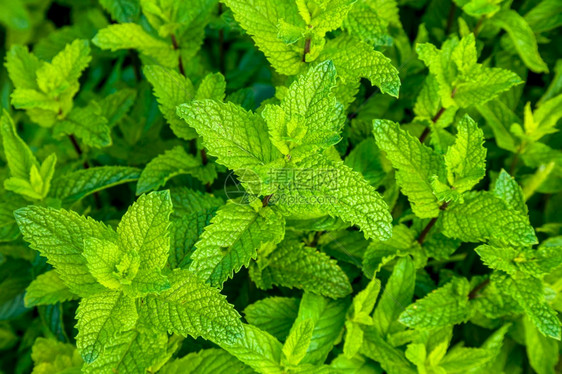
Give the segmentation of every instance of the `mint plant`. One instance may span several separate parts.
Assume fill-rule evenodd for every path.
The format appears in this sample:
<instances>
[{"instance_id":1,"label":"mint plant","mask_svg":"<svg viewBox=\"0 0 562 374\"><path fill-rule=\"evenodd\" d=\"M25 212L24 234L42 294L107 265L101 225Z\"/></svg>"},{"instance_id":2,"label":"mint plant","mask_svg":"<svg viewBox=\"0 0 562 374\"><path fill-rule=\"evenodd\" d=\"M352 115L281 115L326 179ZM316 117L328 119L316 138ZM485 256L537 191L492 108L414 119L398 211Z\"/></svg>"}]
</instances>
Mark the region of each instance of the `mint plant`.
<instances>
[{"instance_id":1,"label":"mint plant","mask_svg":"<svg viewBox=\"0 0 562 374\"><path fill-rule=\"evenodd\" d=\"M0 121L0 372L12 373L335 373L553 373L560 372L562 244L562 158L559 126L562 115L562 64L559 52L562 6L558 0L517 2L464 0L445 1L317 0L167 0L31 1L0 2L4 63L0 75L3 109Z\"/></svg>"}]
</instances>

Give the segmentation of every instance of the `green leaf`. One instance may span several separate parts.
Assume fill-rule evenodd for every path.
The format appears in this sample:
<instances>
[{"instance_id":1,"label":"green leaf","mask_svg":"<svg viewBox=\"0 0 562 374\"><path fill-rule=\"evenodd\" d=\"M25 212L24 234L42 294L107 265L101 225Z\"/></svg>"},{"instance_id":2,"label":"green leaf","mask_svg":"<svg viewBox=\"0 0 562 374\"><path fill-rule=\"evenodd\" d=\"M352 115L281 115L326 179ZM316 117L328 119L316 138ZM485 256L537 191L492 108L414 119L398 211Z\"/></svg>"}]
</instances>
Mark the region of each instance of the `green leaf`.
<instances>
[{"instance_id":1,"label":"green leaf","mask_svg":"<svg viewBox=\"0 0 562 374\"><path fill-rule=\"evenodd\" d=\"M536 38L531 28L524 18L515 11L510 9L506 9L497 13L491 19L492 23L504 29L511 39L516 50L527 67L534 72L538 73L543 72L548 72L548 68L546 64L542 59L539 53Z\"/></svg>"},{"instance_id":2,"label":"green leaf","mask_svg":"<svg viewBox=\"0 0 562 374\"><path fill-rule=\"evenodd\" d=\"M525 199L521 188L517 181L504 170L502 169L499 174L495 182L493 192L496 196L500 198L509 204L513 209L526 215L528 213L528 209L525 203Z\"/></svg>"},{"instance_id":3,"label":"green leaf","mask_svg":"<svg viewBox=\"0 0 562 374\"><path fill-rule=\"evenodd\" d=\"M129 252L122 252L116 243L109 241L92 238L84 240L84 250L83 255L87 261L88 268L93 276L105 287L114 290L120 289L122 283L127 284L136 276L139 268L140 262L138 253L133 250Z\"/></svg>"},{"instance_id":4,"label":"green leaf","mask_svg":"<svg viewBox=\"0 0 562 374\"><path fill-rule=\"evenodd\" d=\"M364 335L364 341L360 353L369 358L379 363L384 370L390 374L414 374L418 372L415 368L406 358L402 350L395 348L383 339L375 326L373 326L366 329Z\"/></svg>"},{"instance_id":5,"label":"green leaf","mask_svg":"<svg viewBox=\"0 0 562 374\"><path fill-rule=\"evenodd\" d=\"M469 190L481 180L485 175L486 150L483 146L484 139L482 130L478 126L467 114L458 124L458 134L454 145L450 147L444 157L447 168L447 176L449 184L461 193Z\"/></svg>"},{"instance_id":6,"label":"green leaf","mask_svg":"<svg viewBox=\"0 0 562 374\"><path fill-rule=\"evenodd\" d=\"M306 320L310 320L314 323L314 328L306 356L301 360L301 365L306 364L320 365L324 362L340 336L345 322L345 317L349 304L349 299L331 300L311 293L305 292L302 297L298 315L296 322Z\"/></svg>"},{"instance_id":7,"label":"green leaf","mask_svg":"<svg viewBox=\"0 0 562 374\"><path fill-rule=\"evenodd\" d=\"M6 189L27 197L40 200L46 196L50 188L50 183L53 176L56 162L56 155L52 154L44 160L43 164L39 166L38 162L25 142L18 136L15 125L7 111L4 110L1 121L0 135L2 135L3 145L11 175L12 177L5 180L3 185Z\"/></svg>"},{"instance_id":8,"label":"green leaf","mask_svg":"<svg viewBox=\"0 0 562 374\"><path fill-rule=\"evenodd\" d=\"M308 15L303 15L303 10L301 10L301 16L305 16L305 20L309 28L312 28L314 33L320 37L324 37L326 33L340 28L348 13L354 4L356 0L340 0L314 1L308 1Z\"/></svg>"},{"instance_id":9,"label":"green leaf","mask_svg":"<svg viewBox=\"0 0 562 374\"><path fill-rule=\"evenodd\" d=\"M1 133L3 146L11 176L25 180L29 180L31 170L32 166L39 167L37 160L27 145L19 136L16 129L15 124L8 112L4 109L1 121Z\"/></svg>"},{"instance_id":10,"label":"green leaf","mask_svg":"<svg viewBox=\"0 0 562 374\"><path fill-rule=\"evenodd\" d=\"M58 210L36 206L30 206L15 210L14 214L25 240L29 242L31 247L39 251L41 255L47 258L47 262L53 265L59 276L73 293L84 297L102 290L97 281L90 273L85 259L82 255L84 240L91 238L103 240L116 238L115 232L104 224L79 215L72 211Z\"/></svg>"},{"instance_id":11,"label":"green leaf","mask_svg":"<svg viewBox=\"0 0 562 374\"><path fill-rule=\"evenodd\" d=\"M119 246L129 252L134 251L138 253L140 262L138 273L140 275L144 272L149 272L153 270L160 270L166 265L169 254L170 247L169 228L169 217L172 211L172 203L169 191L154 192L141 196L126 212L117 228Z\"/></svg>"},{"instance_id":12,"label":"green leaf","mask_svg":"<svg viewBox=\"0 0 562 374\"><path fill-rule=\"evenodd\" d=\"M391 45L392 39L387 30L389 23L399 23L397 3L393 1L388 3L384 2L372 1L365 0L356 2L348 13L344 22L343 27L350 35L355 36L366 42L377 46L384 45Z\"/></svg>"},{"instance_id":13,"label":"green leaf","mask_svg":"<svg viewBox=\"0 0 562 374\"><path fill-rule=\"evenodd\" d=\"M439 362L439 366L446 370L447 373L457 374L464 373L470 370L482 367L494 358L494 353L492 350L477 348L460 347L456 346L450 350L444 358Z\"/></svg>"},{"instance_id":14,"label":"green leaf","mask_svg":"<svg viewBox=\"0 0 562 374\"><path fill-rule=\"evenodd\" d=\"M167 361L173 352L168 352L168 336L164 333L158 333L145 328L119 333L110 340L105 347L103 354L91 363L87 363L83 368L83 372L89 374L102 373L143 373L151 371L151 367L159 367L161 363Z\"/></svg>"},{"instance_id":15,"label":"green leaf","mask_svg":"<svg viewBox=\"0 0 562 374\"><path fill-rule=\"evenodd\" d=\"M139 169L133 167L117 166L100 166L77 170L65 174L54 179L50 191L50 195L62 200L66 204L70 204L101 190L122 184L137 181L141 174Z\"/></svg>"},{"instance_id":16,"label":"green leaf","mask_svg":"<svg viewBox=\"0 0 562 374\"><path fill-rule=\"evenodd\" d=\"M189 335L195 337L201 336L218 344L230 344L243 337L244 331L238 313L216 289L204 283L194 274L187 270L176 269L169 276L171 287L156 296L147 296L141 310L146 314L154 327L185 336Z\"/></svg>"},{"instance_id":17,"label":"green leaf","mask_svg":"<svg viewBox=\"0 0 562 374\"><path fill-rule=\"evenodd\" d=\"M100 5L111 15L113 19L121 23L131 22L139 16L140 10L140 5L138 0L100 0Z\"/></svg>"},{"instance_id":18,"label":"green leaf","mask_svg":"<svg viewBox=\"0 0 562 374\"><path fill-rule=\"evenodd\" d=\"M282 297L273 296L265 298L247 306L244 310L245 319L251 324L269 333L281 341L285 340L297 316L299 307L300 300L296 298Z\"/></svg>"},{"instance_id":19,"label":"green leaf","mask_svg":"<svg viewBox=\"0 0 562 374\"><path fill-rule=\"evenodd\" d=\"M440 205L433 193L430 178L434 175L443 176L445 172L442 158L430 148L422 144L397 124L386 120L374 120L374 134L379 148L385 152L387 158L396 170L396 180L403 194L407 196L412 206L413 211L419 218L429 218L438 216L440 211Z\"/></svg>"},{"instance_id":20,"label":"green leaf","mask_svg":"<svg viewBox=\"0 0 562 374\"><path fill-rule=\"evenodd\" d=\"M37 83L42 92L52 95L54 93L61 93L74 84L78 85L78 79L91 60L89 42L86 40L78 40L66 45L65 49L60 52L54 57L50 63L44 62L36 72L37 76Z\"/></svg>"},{"instance_id":21,"label":"green leaf","mask_svg":"<svg viewBox=\"0 0 562 374\"><path fill-rule=\"evenodd\" d=\"M326 148L337 143L340 139L339 133L343 124L343 108L337 101L332 91L336 84L336 71L332 62L326 61L313 67L290 86L279 106L269 104L264 110L263 115L268 125L271 141L284 155L291 153L292 158L301 158L305 156L298 153L300 149L305 148L300 152Z\"/></svg>"},{"instance_id":22,"label":"green leaf","mask_svg":"<svg viewBox=\"0 0 562 374\"><path fill-rule=\"evenodd\" d=\"M367 248L363 256L362 267L365 274L369 277L374 277L377 272L388 262L398 255L402 256L411 253L419 251L419 244L415 240L414 232L405 226L403 225L397 225L393 227L393 233L391 238L380 241L372 241Z\"/></svg>"},{"instance_id":23,"label":"green leaf","mask_svg":"<svg viewBox=\"0 0 562 374\"><path fill-rule=\"evenodd\" d=\"M332 216L339 217L344 221L359 226L366 238L373 238L384 239L390 237L391 231L391 218L386 204L380 195L361 175L345 165L340 160L331 160L321 154L308 157L295 165L294 169L274 169L270 171L273 181L279 183L279 191L270 201L286 212L296 212L300 214L319 208ZM285 180L287 174L293 179Z\"/></svg>"},{"instance_id":24,"label":"green leaf","mask_svg":"<svg viewBox=\"0 0 562 374\"><path fill-rule=\"evenodd\" d=\"M519 276L515 278L498 272L492 273L492 280L502 292L512 296L523 309L532 322L543 335L555 339L560 340L562 335L561 324L556 312L552 308L546 301L543 288L545 288L541 280L531 277L523 277Z\"/></svg>"},{"instance_id":25,"label":"green leaf","mask_svg":"<svg viewBox=\"0 0 562 374\"><path fill-rule=\"evenodd\" d=\"M83 362L75 347L71 344L58 341L54 339L49 339L41 337L38 337L33 344L31 351L31 357L34 363L33 372L36 373L54 373L67 371L68 372L79 372Z\"/></svg>"},{"instance_id":26,"label":"green leaf","mask_svg":"<svg viewBox=\"0 0 562 374\"><path fill-rule=\"evenodd\" d=\"M75 299L76 295L70 291L54 270L50 270L45 273L40 275L34 280L30 284L26 289L25 302L26 307L31 307L39 305L48 305Z\"/></svg>"},{"instance_id":27,"label":"green leaf","mask_svg":"<svg viewBox=\"0 0 562 374\"><path fill-rule=\"evenodd\" d=\"M224 282L233 276L233 272L238 272L242 266L248 266L250 260L255 258L259 249L278 243L284 236L284 219L273 209L265 207L256 212L251 206L230 202L217 211L216 216L211 220L211 224L207 226L200 239L196 244L196 250L191 256L192 262L189 268L201 278L208 281L211 285L221 287Z\"/></svg>"},{"instance_id":28,"label":"green leaf","mask_svg":"<svg viewBox=\"0 0 562 374\"><path fill-rule=\"evenodd\" d=\"M208 207L201 208L172 220L170 231L171 245L172 245L169 260L169 262L172 267L188 268L191 261L191 256L196 249L195 245L198 241L206 226L210 224L219 206L223 205L223 202L219 200L216 204Z\"/></svg>"},{"instance_id":29,"label":"green leaf","mask_svg":"<svg viewBox=\"0 0 562 374\"><path fill-rule=\"evenodd\" d=\"M351 320L359 323L366 324L371 324L372 322L370 316L372 312L381 288L381 284L380 280L373 278L368 284L366 288L361 291L353 298L352 307L352 315Z\"/></svg>"},{"instance_id":30,"label":"green leaf","mask_svg":"<svg viewBox=\"0 0 562 374\"><path fill-rule=\"evenodd\" d=\"M398 75L398 71L392 64L390 60L381 53L375 50L368 44L344 35L342 35L329 41L319 57L320 60L332 60L335 66L339 76L344 82L349 83L357 82L362 78L368 79L372 85L379 87L382 93L386 93L397 98L400 90L400 80Z\"/></svg>"},{"instance_id":31,"label":"green leaf","mask_svg":"<svg viewBox=\"0 0 562 374\"><path fill-rule=\"evenodd\" d=\"M219 101L223 101L225 97L226 83L225 77L220 73L208 73L203 79L199 85L195 94L194 100L212 99Z\"/></svg>"},{"instance_id":32,"label":"green leaf","mask_svg":"<svg viewBox=\"0 0 562 374\"><path fill-rule=\"evenodd\" d=\"M102 114L102 108L96 101L90 101L87 106L81 108L77 107L73 108L66 118L56 124L55 129L56 134L75 135L83 141L87 145L96 148L102 148L112 145L111 130L106 119Z\"/></svg>"},{"instance_id":33,"label":"green leaf","mask_svg":"<svg viewBox=\"0 0 562 374\"><path fill-rule=\"evenodd\" d=\"M556 125L558 121L562 116L562 93L540 104L533 114L531 110L529 102L525 108L525 116L524 121L525 135L529 137L532 141L537 141L546 135L557 132Z\"/></svg>"},{"instance_id":34,"label":"green leaf","mask_svg":"<svg viewBox=\"0 0 562 374\"><path fill-rule=\"evenodd\" d=\"M337 371L337 373L352 374L381 374L383 370L374 365L368 359L360 355L355 355L352 359L347 358L342 354L338 355L329 365Z\"/></svg>"},{"instance_id":35,"label":"green leaf","mask_svg":"<svg viewBox=\"0 0 562 374\"><path fill-rule=\"evenodd\" d=\"M363 343L363 339L364 335L362 326L358 323L354 322L350 320L345 321L346 332L344 341L343 352L346 357L350 359L357 355Z\"/></svg>"},{"instance_id":36,"label":"green leaf","mask_svg":"<svg viewBox=\"0 0 562 374\"><path fill-rule=\"evenodd\" d=\"M216 171L208 166L204 166L195 156L188 154L182 146L177 146L152 159L146 166L140 176L137 186L137 195L156 189L166 184L167 181L175 176L185 174L192 174L204 183L211 182L216 176Z\"/></svg>"},{"instance_id":37,"label":"green leaf","mask_svg":"<svg viewBox=\"0 0 562 374\"><path fill-rule=\"evenodd\" d=\"M442 106L446 108L457 105L464 108L479 104L483 104L488 101L494 99L497 95L515 85L523 83L521 79L511 71L498 68L489 68L477 63L477 53L474 35L471 33L459 40L455 38L450 39L445 42L440 50L430 43L422 43L415 46L419 57L425 64L435 78L438 85L438 93L442 102Z\"/></svg>"},{"instance_id":38,"label":"green leaf","mask_svg":"<svg viewBox=\"0 0 562 374\"><path fill-rule=\"evenodd\" d=\"M472 16L477 18L486 16L490 17L502 8L498 5L502 0L470 0L468 1L464 0L461 1L454 1L459 5L461 5L464 12Z\"/></svg>"},{"instance_id":39,"label":"green leaf","mask_svg":"<svg viewBox=\"0 0 562 374\"><path fill-rule=\"evenodd\" d=\"M200 100L178 106L178 115L186 121L188 125L194 128L203 139L203 143L209 154L216 157L218 163L234 170L247 168L251 169L268 163L282 156L269 140L265 121L257 114L247 111L232 103L223 103L212 100ZM187 125L183 124L182 129Z\"/></svg>"},{"instance_id":40,"label":"green leaf","mask_svg":"<svg viewBox=\"0 0 562 374\"><path fill-rule=\"evenodd\" d=\"M282 374L284 371L280 364L282 353L282 345L279 341L269 334L252 325L242 324L243 331L239 338L231 342L219 344L222 348L256 371L271 374Z\"/></svg>"},{"instance_id":41,"label":"green leaf","mask_svg":"<svg viewBox=\"0 0 562 374\"><path fill-rule=\"evenodd\" d=\"M143 67L143 72L147 79L152 84L154 95L158 101L160 110L176 135L184 139L189 140L196 137L196 133L192 128L186 127L184 122L176 113L176 107L181 104L190 102L194 98L195 92L192 82L186 77L173 70L157 65L148 65Z\"/></svg>"},{"instance_id":42,"label":"green leaf","mask_svg":"<svg viewBox=\"0 0 562 374\"><path fill-rule=\"evenodd\" d=\"M520 123L519 119L509 107L500 100L496 99L483 105L479 105L476 107L479 112L484 118L493 131L495 140L498 146L509 151L514 152L516 151L516 137L510 132L510 128L513 123Z\"/></svg>"},{"instance_id":43,"label":"green leaf","mask_svg":"<svg viewBox=\"0 0 562 374\"><path fill-rule=\"evenodd\" d=\"M103 98L99 103L102 109L102 114L107 120L110 128L119 123L130 109L134 105L137 93L135 90L126 88L117 91Z\"/></svg>"},{"instance_id":44,"label":"green leaf","mask_svg":"<svg viewBox=\"0 0 562 374\"><path fill-rule=\"evenodd\" d=\"M302 60L304 47L300 48L294 45L285 43L282 39L278 38L278 26L280 19L288 23L304 27L304 23L298 12L295 2L282 2L271 0L225 0L224 2L232 11L236 20L247 33L253 38L256 45L265 55L278 73L286 75L295 75L301 70L304 64Z\"/></svg>"},{"instance_id":45,"label":"green leaf","mask_svg":"<svg viewBox=\"0 0 562 374\"><path fill-rule=\"evenodd\" d=\"M178 219L180 218L196 212L206 211L213 208L217 208L224 205L224 200L219 197L199 191L189 189L185 187L180 187L171 189L171 196L174 208L172 214L173 219Z\"/></svg>"},{"instance_id":46,"label":"green leaf","mask_svg":"<svg viewBox=\"0 0 562 374\"><path fill-rule=\"evenodd\" d=\"M388 281L373 314L374 328L379 336L385 336L399 328L397 320L399 316L404 310L405 307L410 304L414 292L415 278L415 270L413 262L409 257L404 257L398 260Z\"/></svg>"},{"instance_id":47,"label":"green leaf","mask_svg":"<svg viewBox=\"0 0 562 374\"><path fill-rule=\"evenodd\" d=\"M310 318L305 320L296 320L292 328L282 349L284 358L283 359L287 364L295 366L300 363L307 353L308 348L310 344L314 328L314 323Z\"/></svg>"},{"instance_id":48,"label":"green leaf","mask_svg":"<svg viewBox=\"0 0 562 374\"><path fill-rule=\"evenodd\" d=\"M86 363L94 362L103 352L105 347L113 342L113 339L117 333L128 331L133 328L138 318L137 311L134 300L124 295L118 291L110 291L108 290L82 299L76 313L78 334L76 338L77 347Z\"/></svg>"},{"instance_id":49,"label":"green leaf","mask_svg":"<svg viewBox=\"0 0 562 374\"><path fill-rule=\"evenodd\" d=\"M40 60L24 46L14 44L6 55L6 61L5 66L12 81L15 87L23 89L39 90L36 79L36 71L40 68L41 64Z\"/></svg>"},{"instance_id":50,"label":"green leaf","mask_svg":"<svg viewBox=\"0 0 562 374\"><path fill-rule=\"evenodd\" d=\"M503 248L486 245L481 245L475 249L484 264L493 269L503 271L509 274L513 274L517 273L518 269L515 263L513 262L518 255L518 251L510 247Z\"/></svg>"},{"instance_id":51,"label":"green leaf","mask_svg":"<svg viewBox=\"0 0 562 374\"><path fill-rule=\"evenodd\" d=\"M559 354L558 343L554 340L540 334L536 327L528 318L524 318L525 344L528 357L532 368L539 374L553 374L556 372L556 368L559 358Z\"/></svg>"},{"instance_id":52,"label":"green leaf","mask_svg":"<svg viewBox=\"0 0 562 374\"><path fill-rule=\"evenodd\" d=\"M122 24L112 24L98 31L92 41L94 44L102 49L108 49L112 51L123 49L138 49L143 55L148 57L165 67L172 68L176 67L178 63L178 51L174 50L171 42L167 43L149 34L139 25L132 23L124 23Z\"/></svg>"},{"instance_id":53,"label":"green leaf","mask_svg":"<svg viewBox=\"0 0 562 374\"><path fill-rule=\"evenodd\" d=\"M537 240L533 227L529 223L528 217L512 208L508 203L489 192L471 192L464 195L464 203L453 203L442 215L443 234L452 238L457 238L469 242L476 242L488 240L499 243L517 246L526 246L536 244Z\"/></svg>"},{"instance_id":54,"label":"green leaf","mask_svg":"<svg viewBox=\"0 0 562 374\"><path fill-rule=\"evenodd\" d=\"M470 290L470 286L466 278L453 278L450 282L426 295L423 299L418 300L406 308L399 318L400 322L412 328L417 328L426 329L456 324L468 320L470 313L468 295Z\"/></svg>"},{"instance_id":55,"label":"green leaf","mask_svg":"<svg viewBox=\"0 0 562 374\"><path fill-rule=\"evenodd\" d=\"M290 238L282 242L267 256L260 256L257 267L251 268L251 275L260 288L269 289L274 285L292 288L296 288L333 298L339 298L344 297L352 291L348 277L333 259L313 248L305 246L298 239Z\"/></svg>"},{"instance_id":56,"label":"green leaf","mask_svg":"<svg viewBox=\"0 0 562 374\"><path fill-rule=\"evenodd\" d=\"M255 373L252 369L227 352L221 349L212 348L202 350L198 352L193 352L179 359L171 361L162 368L160 372L164 374L250 374Z\"/></svg>"}]
</instances>

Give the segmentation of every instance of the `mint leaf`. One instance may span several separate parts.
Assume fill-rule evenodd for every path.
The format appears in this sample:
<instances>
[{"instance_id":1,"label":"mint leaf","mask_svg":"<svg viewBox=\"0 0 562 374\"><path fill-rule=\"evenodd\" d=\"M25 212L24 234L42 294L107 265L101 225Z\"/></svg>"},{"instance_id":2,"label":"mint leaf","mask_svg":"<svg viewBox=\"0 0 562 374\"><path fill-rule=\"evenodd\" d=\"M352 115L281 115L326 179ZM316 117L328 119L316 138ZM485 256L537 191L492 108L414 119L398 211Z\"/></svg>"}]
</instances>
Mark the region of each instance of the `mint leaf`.
<instances>
[{"instance_id":1,"label":"mint leaf","mask_svg":"<svg viewBox=\"0 0 562 374\"><path fill-rule=\"evenodd\" d=\"M191 256L192 261L189 269L196 273L199 277L208 281L211 285L221 287L225 281L233 276L233 272L238 272L242 266L248 266L250 260L255 258L258 250L264 247L277 244L283 238L284 219L274 210L266 206L257 212L251 207L230 202L218 210L210 225L206 227L199 240L195 245L196 249Z\"/></svg>"},{"instance_id":2,"label":"mint leaf","mask_svg":"<svg viewBox=\"0 0 562 374\"><path fill-rule=\"evenodd\" d=\"M464 202L451 205L442 215L443 232L446 236L472 242L488 240L495 242L517 246L532 245L538 243L533 229L529 222L528 217L512 208L503 200L488 192L472 192L464 195Z\"/></svg>"},{"instance_id":3,"label":"mint leaf","mask_svg":"<svg viewBox=\"0 0 562 374\"><path fill-rule=\"evenodd\" d=\"M25 301L25 305L28 307L32 307L38 305L48 305L75 299L76 295L70 291L54 270L50 270L45 273L40 275L33 281L29 285L26 290Z\"/></svg>"},{"instance_id":4,"label":"mint leaf","mask_svg":"<svg viewBox=\"0 0 562 374\"><path fill-rule=\"evenodd\" d=\"M86 363L94 362L102 353L105 346L111 343L113 338L116 334L130 330L134 325L138 318L137 310L133 299L124 296L121 292L107 290L82 299L76 315L78 321L77 326L79 332L76 339L77 347Z\"/></svg>"},{"instance_id":5,"label":"mint leaf","mask_svg":"<svg viewBox=\"0 0 562 374\"><path fill-rule=\"evenodd\" d=\"M301 212L319 208L323 211L339 218L346 222L357 225L363 231L365 238L377 238L384 239L389 237L391 229L390 224L391 218L388 212L388 207L378 192L358 173L346 166L339 160L331 160L324 156L319 155L309 157L295 165L295 171L288 170L293 179L289 181L279 180L280 188L279 192L271 201L287 212ZM274 168L272 177L274 181L278 174ZM278 171L283 176L284 168Z\"/></svg>"},{"instance_id":6,"label":"mint leaf","mask_svg":"<svg viewBox=\"0 0 562 374\"><path fill-rule=\"evenodd\" d=\"M261 372L282 373L282 368L280 364L282 353L282 345L279 341L269 334L252 325L242 324L243 332L238 339L232 342L221 344L221 347L241 361L256 371Z\"/></svg>"},{"instance_id":7,"label":"mint leaf","mask_svg":"<svg viewBox=\"0 0 562 374\"><path fill-rule=\"evenodd\" d=\"M120 247L130 252L137 252L139 257L140 264L139 269L139 276L144 272L162 269L166 264L169 254L170 247L169 230L169 217L172 211L172 203L169 191L163 191L142 195L128 210L123 217L117 229L118 239Z\"/></svg>"},{"instance_id":8,"label":"mint leaf","mask_svg":"<svg viewBox=\"0 0 562 374\"><path fill-rule=\"evenodd\" d=\"M203 143L209 154L218 158L217 162L234 170L238 169L258 167L266 164L281 156L279 152L273 146L267 136L267 127L263 119L258 115L247 111L231 103L222 103L211 100L192 101L188 104L183 104L178 107L178 115L185 120L187 124L182 125L181 129L188 125L194 128L203 139Z\"/></svg>"},{"instance_id":9,"label":"mint leaf","mask_svg":"<svg viewBox=\"0 0 562 374\"><path fill-rule=\"evenodd\" d=\"M373 315L374 328L378 336L385 336L395 329L398 323L397 319L411 301L414 291L415 275L413 261L408 257L403 257L397 262L380 298Z\"/></svg>"},{"instance_id":10,"label":"mint leaf","mask_svg":"<svg viewBox=\"0 0 562 374\"><path fill-rule=\"evenodd\" d=\"M300 154L298 150L304 148L303 153L309 148L325 148L336 143L340 140L339 133L343 123L343 107L336 102L336 98L332 91L336 84L336 71L334 65L328 61L311 68L308 72L290 86L280 106L267 106L264 110L263 115L268 125L271 141L284 155L290 154L292 158L305 156Z\"/></svg>"},{"instance_id":11,"label":"mint leaf","mask_svg":"<svg viewBox=\"0 0 562 374\"><path fill-rule=\"evenodd\" d=\"M194 337L202 336L219 344L230 344L244 336L244 331L237 312L216 289L206 284L190 271L178 269L169 274L170 288L156 296L147 296L141 309L144 314L148 317L151 324L157 328L184 336L190 335Z\"/></svg>"},{"instance_id":12,"label":"mint leaf","mask_svg":"<svg viewBox=\"0 0 562 374\"><path fill-rule=\"evenodd\" d=\"M297 366L305 356L311 340L314 327L314 323L310 318L305 320L300 320L295 322L288 336L282 349L283 355L283 360L289 365Z\"/></svg>"},{"instance_id":13,"label":"mint leaf","mask_svg":"<svg viewBox=\"0 0 562 374\"><path fill-rule=\"evenodd\" d=\"M253 1L249 0L238 1L225 0L225 3L232 11L236 20L242 27L254 40L257 46L265 55L274 67L280 74L291 75L298 73L304 64L302 61L302 49L287 43L278 38L278 24L281 19L291 24L304 26L304 22L298 13L296 4L266 0Z\"/></svg>"},{"instance_id":14,"label":"mint leaf","mask_svg":"<svg viewBox=\"0 0 562 374\"><path fill-rule=\"evenodd\" d=\"M400 128L398 124L384 120L374 120L374 133L377 144L392 164L396 171L397 182L403 192L408 198L412 205L412 209L417 216L421 218L436 217L439 213L439 205L431 187L430 178L434 175L442 176L445 172L442 160L433 150L422 144L408 133Z\"/></svg>"},{"instance_id":15,"label":"mint leaf","mask_svg":"<svg viewBox=\"0 0 562 374\"><path fill-rule=\"evenodd\" d=\"M398 97L400 86L400 80L398 76L398 71L392 64L390 60L381 53L375 50L368 44L347 36L343 35L327 42L325 48L320 55L320 59L327 60L332 60L335 65L339 75L345 82L358 82L360 78L368 79L372 85L379 87L382 93L386 93L394 97ZM345 99L344 104L349 103Z\"/></svg>"},{"instance_id":16,"label":"mint leaf","mask_svg":"<svg viewBox=\"0 0 562 374\"><path fill-rule=\"evenodd\" d=\"M39 251L41 255L47 258L48 263L52 264L60 277L73 293L85 297L101 291L100 286L95 278L91 275L86 263L86 259L82 256L84 239L95 238L100 240L117 238L115 232L102 223L97 222L90 218L83 217L72 211L58 210L36 206L29 206L18 210L14 214L25 240L29 242L31 247Z\"/></svg>"},{"instance_id":17,"label":"mint leaf","mask_svg":"<svg viewBox=\"0 0 562 374\"><path fill-rule=\"evenodd\" d=\"M161 372L165 374L178 374L182 372L206 374L249 374L254 372L251 368L243 364L238 359L221 349L211 348L202 350L198 352L193 352L181 358L171 361L162 368Z\"/></svg>"},{"instance_id":18,"label":"mint leaf","mask_svg":"<svg viewBox=\"0 0 562 374\"><path fill-rule=\"evenodd\" d=\"M496 25L504 29L512 40L514 46L526 66L531 70L538 73L543 72L548 72L548 67L542 59L539 53L535 35L534 35L533 31L524 18L519 15L516 11L507 9L497 13L491 20Z\"/></svg>"},{"instance_id":19,"label":"mint leaf","mask_svg":"<svg viewBox=\"0 0 562 374\"><path fill-rule=\"evenodd\" d=\"M194 98L195 90L191 81L174 70L157 65L148 65L144 67L143 72L152 86L154 94L158 101L160 110L176 134L178 136L188 140L195 138L196 134L194 130L190 128L186 128L183 122L176 113L176 107L181 104L190 102Z\"/></svg>"},{"instance_id":20,"label":"mint leaf","mask_svg":"<svg viewBox=\"0 0 562 374\"><path fill-rule=\"evenodd\" d=\"M300 299L285 297L269 297L258 301L248 306L244 310L244 316L249 323L265 331L274 336L281 341L285 340L297 316L299 307Z\"/></svg>"},{"instance_id":21,"label":"mint leaf","mask_svg":"<svg viewBox=\"0 0 562 374\"><path fill-rule=\"evenodd\" d=\"M439 288L433 291L422 299L409 306L402 313L399 318L400 322L412 328L431 328L445 326L451 324L457 324L468 319L470 311L468 302L469 284L466 278L453 278L450 282Z\"/></svg>"},{"instance_id":22,"label":"mint leaf","mask_svg":"<svg viewBox=\"0 0 562 374\"><path fill-rule=\"evenodd\" d=\"M267 256L259 257L257 265L251 269L251 274L255 281L261 288L270 289L273 285L277 285L291 288L296 287L311 292L333 298L340 298L348 295L351 291L349 279L336 262L324 254L306 246L296 238L289 238L282 242Z\"/></svg>"},{"instance_id":23,"label":"mint leaf","mask_svg":"<svg viewBox=\"0 0 562 374\"><path fill-rule=\"evenodd\" d=\"M73 171L65 174L54 179L50 191L50 195L62 200L65 203L72 203L101 190L122 184L136 181L141 174L139 169L131 167L117 166L102 166Z\"/></svg>"},{"instance_id":24,"label":"mint leaf","mask_svg":"<svg viewBox=\"0 0 562 374\"><path fill-rule=\"evenodd\" d=\"M449 148L445 156L445 163L447 167L447 176L449 184L461 193L465 191L469 190L485 176L486 149L483 146L483 132L470 117L466 116L458 123L458 131L457 138L454 145Z\"/></svg>"},{"instance_id":25,"label":"mint leaf","mask_svg":"<svg viewBox=\"0 0 562 374\"><path fill-rule=\"evenodd\" d=\"M166 184L167 181L175 176L185 174L192 174L204 183L211 183L216 176L216 171L212 168L202 165L201 161L186 152L182 146L177 146L152 159L146 166L141 174L137 184L137 194L141 194L158 188Z\"/></svg>"}]
</instances>

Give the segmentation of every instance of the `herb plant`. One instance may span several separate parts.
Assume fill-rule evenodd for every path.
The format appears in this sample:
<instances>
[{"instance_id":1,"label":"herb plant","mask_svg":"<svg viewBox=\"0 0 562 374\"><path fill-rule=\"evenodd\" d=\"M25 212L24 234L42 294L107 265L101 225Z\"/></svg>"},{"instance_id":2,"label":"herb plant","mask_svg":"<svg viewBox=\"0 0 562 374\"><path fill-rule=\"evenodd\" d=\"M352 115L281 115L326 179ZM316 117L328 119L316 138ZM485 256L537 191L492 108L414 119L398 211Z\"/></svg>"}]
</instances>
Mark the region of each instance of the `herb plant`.
<instances>
[{"instance_id":1,"label":"herb plant","mask_svg":"<svg viewBox=\"0 0 562 374\"><path fill-rule=\"evenodd\" d=\"M3 110L0 123L0 373L151 373L238 374L327 373L342 374L553 373L561 371L562 243L562 138L557 127L562 114L562 2L558 0L219 0L0 0L4 63L0 76Z\"/></svg>"}]
</instances>

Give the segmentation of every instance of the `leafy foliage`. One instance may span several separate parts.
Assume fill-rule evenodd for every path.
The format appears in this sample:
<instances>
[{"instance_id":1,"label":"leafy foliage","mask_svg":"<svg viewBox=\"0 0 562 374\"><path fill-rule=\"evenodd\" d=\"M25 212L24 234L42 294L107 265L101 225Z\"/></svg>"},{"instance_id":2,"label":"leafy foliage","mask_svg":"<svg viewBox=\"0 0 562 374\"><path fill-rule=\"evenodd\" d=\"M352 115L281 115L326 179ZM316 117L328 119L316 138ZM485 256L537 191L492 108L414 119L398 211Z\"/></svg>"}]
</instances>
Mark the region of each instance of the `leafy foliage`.
<instances>
[{"instance_id":1,"label":"leafy foliage","mask_svg":"<svg viewBox=\"0 0 562 374\"><path fill-rule=\"evenodd\" d=\"M98 0L0 0L4 63L0 72L2 112L0 125L0 373L19 373L368 374L527 373L552 374L560 371L562 292L562 136L559 128L562 117L562 7L559 0L502 1L498 0Z\"/></svg>"}]
</instances>

